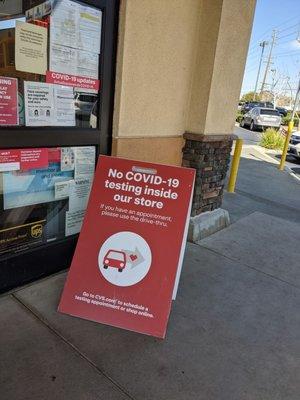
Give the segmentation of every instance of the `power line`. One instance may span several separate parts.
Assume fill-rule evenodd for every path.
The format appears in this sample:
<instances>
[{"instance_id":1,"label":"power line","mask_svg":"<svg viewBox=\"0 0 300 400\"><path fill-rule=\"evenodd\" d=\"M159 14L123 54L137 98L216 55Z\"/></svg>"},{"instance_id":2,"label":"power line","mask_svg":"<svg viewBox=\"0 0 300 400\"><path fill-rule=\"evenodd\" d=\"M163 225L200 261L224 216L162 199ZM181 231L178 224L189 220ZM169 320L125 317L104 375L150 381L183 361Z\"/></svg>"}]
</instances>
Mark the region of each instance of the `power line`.
<instances>
[{"instance_id":1,"label":"power line","mask_svg":"<svg viewBox=\"0 0 300 400\"><path fill-rule=\"evenodd\" d=\"M256 39L256 43L251 45L249 49L250 49L253 47L257 46L258 43L262 40L266 39L266 35L273 30L274 30L287 23L293 20L298 19L299 22L299 15L297 15L295 16L290 18L275 26L268 28L260 37ZM294 25L292 25L287 28L285 28L286 30L291 28ZM284 31L283 29L282 31Z\"/></svg>"},{"instance_id":2,"label":"power line","mask_svg":"<svg viewBox=\"0 0 300 400\"><path fill-rule=\"evenodd\" d=\"M298 33L298 30L297 30L293 32L280 37L279 36L278 40L284 39L283 38L291 36Z\"/></svg>"},{"instance_id":3,"label":"power line","mask_svg":"<svg viewBox=\"0 0 300 400\"><path fill-rule=\"evenodd\" d=\"M283 42L277 43L278 46L280 46L284 44L289 43L297 39L289 39Z\"/></svg>"},{"instance_id":4,"label":"power line","mask_svg":"<svg viewBox=\"0 0 300 400\"><path fill-rule=\"evenodd\" d=\"M299 56L299 52L289 52L285 53L278 54L275 56L279 58L284 57L292 57L297 56L297 57Z\"/></svg>"},{"instance_id":5,"label":"power line","mask_svg":"<svg viewBox=\"0 0 300 400\"><path fill-rule=\"evenodd\" d=\"M291 26L279 31L279 33L285 32L285 31L290 29L296 26L299 26L300 20L296 23L297 24L291 25Z\"/></svg>"}]
</instances>

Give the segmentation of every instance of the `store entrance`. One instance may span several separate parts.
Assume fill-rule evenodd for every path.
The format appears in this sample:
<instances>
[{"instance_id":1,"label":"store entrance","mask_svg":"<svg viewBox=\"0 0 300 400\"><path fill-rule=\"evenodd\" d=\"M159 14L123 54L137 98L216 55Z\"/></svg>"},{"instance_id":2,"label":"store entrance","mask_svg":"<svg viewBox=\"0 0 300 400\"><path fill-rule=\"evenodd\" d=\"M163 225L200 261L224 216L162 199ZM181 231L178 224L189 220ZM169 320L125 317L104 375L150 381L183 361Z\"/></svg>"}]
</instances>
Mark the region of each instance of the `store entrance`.
<instances>
[{"instance_id":1,"label":"store entrance","mask_svg":"<svg viewBox=\"0 0 300 400\"><path fill-rule=\"evenodd\" d=\"M24 0L20 1L5 1L0 3L0 293L4 291L62 269L69 267L84 216L91 187L98 154L110 154L118 7L118 0L50 0L46 1Z\"/></svg>"}]
</instances>

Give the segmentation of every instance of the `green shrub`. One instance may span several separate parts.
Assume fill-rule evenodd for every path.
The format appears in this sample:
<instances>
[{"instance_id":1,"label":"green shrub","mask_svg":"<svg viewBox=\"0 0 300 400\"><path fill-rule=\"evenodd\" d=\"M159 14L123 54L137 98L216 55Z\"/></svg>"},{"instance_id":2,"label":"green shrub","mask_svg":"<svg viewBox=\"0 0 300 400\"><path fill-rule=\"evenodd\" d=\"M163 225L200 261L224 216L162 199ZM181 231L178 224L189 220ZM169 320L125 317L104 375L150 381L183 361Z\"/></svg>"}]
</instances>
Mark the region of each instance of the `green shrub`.
<instances>
[{"instance_id":1,"label":"green shrub","mask_svg":"<svg viewBox=\"0 0 300 400\"><path fill-rule=\"evenodd\" d=\"M236 117L236 122L240 123L243 117L243 114L239 111L238 110Z\"/></svg>"},{"instance_id":2,"label":"green shrub","mask_svg":"<svg viewBox=\"0 0 300 400\"><path fill-rule=\"evenodd\" d=\"M259 145L268 149L283 149L285 138L281 133L272 128L268 128L263 132L262 137Z\"/></svg>"},{"instance_id":3,"label":"green shrub","mask_svg":"<svg viewBox=\"0 0 300 400\"><path fill-rule=\"evenodd\" d=\"M283 117L282 118L282 125L288 125L289 121L290 123L291 117L291 113L288 113L287 116ZM299 120L298 118L294 118L294 126L297 127L299 126Z\"/></svg>"}]
</instances>

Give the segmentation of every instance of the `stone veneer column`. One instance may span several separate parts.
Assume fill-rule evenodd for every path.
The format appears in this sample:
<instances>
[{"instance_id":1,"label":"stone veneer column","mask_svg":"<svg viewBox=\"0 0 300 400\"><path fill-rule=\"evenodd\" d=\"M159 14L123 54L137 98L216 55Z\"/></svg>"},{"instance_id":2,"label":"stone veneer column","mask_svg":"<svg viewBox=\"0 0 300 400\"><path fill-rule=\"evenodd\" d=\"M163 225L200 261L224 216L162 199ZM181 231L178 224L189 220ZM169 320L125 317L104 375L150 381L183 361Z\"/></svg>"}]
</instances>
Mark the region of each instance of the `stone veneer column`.
<instances>
[{"instance_id":1,"label":"stone veneer column","mask_svg":"<svg viewBox=\"0 0 300 400\"><path fill-rule=\"evenodd\" d=\"M235 136L233 135L237 105L241 87L255 6L255 0L215 0L213 1L203 1L199 21L194 68L192 76L190 97L186 113L187 117L184 137L186 141L183 151L183 159L182 164L196 169L196 177L189 234L189 240L196 242L209 235L229 225L229 213L221 208L224 182L228 168L232 143Z\"/></svg>"},{"instance_id":2,"label":"stone veneer column","mask_svg":"<svg viewBox=\"0 0 300 400\"><path fill-rule=\"evenodd\" d=\"M191 215L195 216L203 212L212 211L221 207L224 183L230 160L230 156L234 135L202 135L188 133L184 134L185 141L185 145L183 149L183 157L182 166L189 167L196 169L196 175L195 188L193 198L192 211Z\"/></svg>"}]
</instances>

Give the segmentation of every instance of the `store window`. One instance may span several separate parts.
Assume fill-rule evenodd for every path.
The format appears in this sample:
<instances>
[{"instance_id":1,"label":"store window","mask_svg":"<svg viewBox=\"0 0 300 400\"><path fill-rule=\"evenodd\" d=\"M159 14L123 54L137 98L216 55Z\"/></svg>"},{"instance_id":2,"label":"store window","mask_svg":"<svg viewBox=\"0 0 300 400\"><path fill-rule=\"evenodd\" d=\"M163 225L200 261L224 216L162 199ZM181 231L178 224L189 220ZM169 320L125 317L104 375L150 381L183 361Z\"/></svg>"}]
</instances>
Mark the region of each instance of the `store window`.
<instances>
[{"instance_id":1,"label":"store window","mask_svg":"<svg viewBox=\"0 0 300 400\"><path fill-rule=\"evenodd\" d=\"M0 221L0 256L16 253L59 240L79 233L82 223L93 179L95 162L95 146L79 146L73 147L6 149L0 151L0 198L1 202Z\"/></svg>"},{"instance_id":2,"label":"store window","mask_svg":"<svg viewBox=\"0 0 300 400\"><path fill-rule=\"evenodd\" d=\"M111 149L115 64L119 7L119 0L0 0L0 293L16 286L68 267L71 261L87 205L98 154L110 154Z\"/></svg>"},{"instance_id":3,"label":"store window","mask_svg":"<svg viewBox=\"0 0 300 400\"><path fill-rule=\"evenodd\" d=\"M0 7L1 16L5 15L4 11L8 12L6 17L0 19L0 126L57 127L97 128L99 117L100 76L99 72L102 26L102 10L83 2L70 0L49 0L43 1L4 2ZM20 101L25 107L17 107Z\"/></svg>"}]
</instances>

